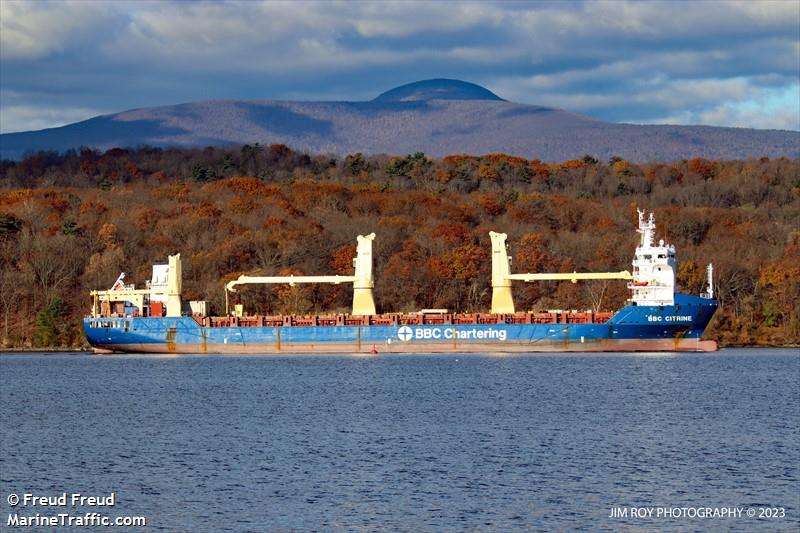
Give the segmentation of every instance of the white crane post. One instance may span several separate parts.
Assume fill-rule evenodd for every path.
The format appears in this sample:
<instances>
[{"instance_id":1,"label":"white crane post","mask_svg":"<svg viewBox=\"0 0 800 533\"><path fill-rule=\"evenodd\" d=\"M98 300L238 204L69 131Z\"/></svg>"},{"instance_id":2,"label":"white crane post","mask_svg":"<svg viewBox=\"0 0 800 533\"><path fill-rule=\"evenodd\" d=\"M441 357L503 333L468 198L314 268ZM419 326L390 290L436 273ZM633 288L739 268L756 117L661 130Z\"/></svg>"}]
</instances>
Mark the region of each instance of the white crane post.
<instances>
[{"instance_id":1,"label":"white crane post","mask_svg":"<svg viewBox=\"0 0 800 533\"><path fill-rule=\"evenodd\" d=\"M177 317L181 316L181 301L182 279L182 272L180 254L168 256L167 296L166 309L166 316L171 317Z\"/></svg>"},{"instance_id":2,"label":"white crane post","mask_svg":"<svg viewBox=\"0 0 800 533\"><path fill-rule=\"evenodd\" d=\"M372 252L372 243L375 238L375 232L365 236L359 235L357 238L357 253L354 259L355 274L352 315L371 316L376 314L376 310L373 295L374 280L372 270L373 263Z\"/></svg>"},{"instance_id":3,"label":"white crane post","mask_svg":"<svg viewBox=\"0 0 800 533\"><path fill-rule=\"evenodd\" d=\"M506 245L507 234L503 233L498 233L491 231L490 236L492 247L492 305L491 312L497 314L514 313L515 311L511 286L509 259L507 254Z\"/></svg>"}]
</instances>

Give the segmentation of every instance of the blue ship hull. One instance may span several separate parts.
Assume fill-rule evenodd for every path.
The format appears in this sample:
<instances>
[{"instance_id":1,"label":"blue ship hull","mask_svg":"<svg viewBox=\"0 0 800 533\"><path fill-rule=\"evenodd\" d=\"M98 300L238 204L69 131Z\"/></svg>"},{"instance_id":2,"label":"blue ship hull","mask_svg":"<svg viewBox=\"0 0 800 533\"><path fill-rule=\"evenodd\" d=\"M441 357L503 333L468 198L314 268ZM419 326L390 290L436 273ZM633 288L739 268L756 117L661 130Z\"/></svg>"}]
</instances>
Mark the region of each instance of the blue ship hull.
<instances>
[{"instance_id":1,"label":"blue ship hull","mask_svg":"<svg viewBox=\"0 0 800 533\"><path fill-rule=\"evenodd\" d=\"M716 342L700 340L717 307L716 300L676 293L674 306L625 306L606 323L480 324L324 326L203 327L190 317L163 317L85 318L84 327L88 342L98 351L115 352L171 353L310 353L314 354L357 353L407 353L478 352L501 353L590 351L712 351L716 349Z\"/></svg>"}]
</instances>

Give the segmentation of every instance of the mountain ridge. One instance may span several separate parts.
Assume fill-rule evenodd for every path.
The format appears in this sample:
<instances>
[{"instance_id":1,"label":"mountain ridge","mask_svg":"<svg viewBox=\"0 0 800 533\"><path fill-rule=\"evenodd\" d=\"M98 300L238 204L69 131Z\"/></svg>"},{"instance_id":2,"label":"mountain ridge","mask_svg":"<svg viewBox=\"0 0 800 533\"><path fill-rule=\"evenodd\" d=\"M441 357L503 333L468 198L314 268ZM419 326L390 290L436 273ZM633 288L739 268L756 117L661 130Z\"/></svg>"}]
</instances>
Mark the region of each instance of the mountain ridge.
<instances>
[{"instance_id":1,"label":"mountain ridge","mask_svg":"<svg viewBox=\"0 0 800 533\"><path fill-rule=\"evenodd\" d=\"M419 151L435 156L462 153L480 154L498 152L550 161L579 158L586 154L605 159L616 156L635 161L688 159L696 156L712 159L740 159L752 157L800 157L800 132L707 126L649 125L611 123L559 109L507 101L481 86L460 80L432 79L399 86L366 101L209 100L146 108L139 108L100 116L56 128L0 135L0 157L17 159L27 152L42 150L62 151L83 146L104 149L145 145L187 147L213 145L266 144L282 143L302 151L343 154L358 152L376 154L402 155Z\"/></svg>"}]
</instances>

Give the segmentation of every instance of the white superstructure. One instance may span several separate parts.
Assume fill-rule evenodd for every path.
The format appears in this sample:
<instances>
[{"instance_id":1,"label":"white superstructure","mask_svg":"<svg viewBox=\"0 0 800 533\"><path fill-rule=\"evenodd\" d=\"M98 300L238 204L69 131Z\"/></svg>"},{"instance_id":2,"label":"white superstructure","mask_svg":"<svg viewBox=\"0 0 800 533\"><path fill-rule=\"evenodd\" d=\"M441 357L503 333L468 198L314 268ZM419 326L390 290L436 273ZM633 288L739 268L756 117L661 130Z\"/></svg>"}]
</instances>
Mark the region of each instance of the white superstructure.
<instances>
[{"instance_id":1,"label":"white superstructure","mask_svg":"<svg viewBox=\"0 0 800 533\"><path fill-rule=\"evenodd\" d=\"M169 270L169 264L152 264L152 279L146 281L146 287L153 290L150 296L150 301L156 301L166 303L167 299L167 294Z\"/></svg>"},{"instance_id":2,"label":"white superstructure","mask_svg":"<svg viewBox=\"0 0 800 533\"><path fill-rule=\"evenodd\" d=\"M633 268L632 281L627 285L631 292L630 301L637 305L651 306L674 305L676 265L676 257L674 245L665 244L664 240L659 240L658 245L654 247L655 222L653 212L645 219L645 211L637 209L639 220L639 227L636 231L641 234L640 244L637 246L632 264Z\"/></svg>"},{"instance_id":3,"label":"white superstructure","mask_svg":"<svg viewBox=\"0 0 800 533\"><path fill-rule=\"evenodd\" d=\"M133 285L126 285L121 281L125 278L123 272L109 291L91 291L90 295L93 297L92 317L101 316L99 305L101 301L116 302L129 302L141 313L145 307L145 303L162 302L166 304L166 317L180 317L182 308L180 295L182 287L182 272L180 254L168 256L168 265L153 265L153 278L147 282L147 289L135 289Z\"/></svg>"}]
</instances>

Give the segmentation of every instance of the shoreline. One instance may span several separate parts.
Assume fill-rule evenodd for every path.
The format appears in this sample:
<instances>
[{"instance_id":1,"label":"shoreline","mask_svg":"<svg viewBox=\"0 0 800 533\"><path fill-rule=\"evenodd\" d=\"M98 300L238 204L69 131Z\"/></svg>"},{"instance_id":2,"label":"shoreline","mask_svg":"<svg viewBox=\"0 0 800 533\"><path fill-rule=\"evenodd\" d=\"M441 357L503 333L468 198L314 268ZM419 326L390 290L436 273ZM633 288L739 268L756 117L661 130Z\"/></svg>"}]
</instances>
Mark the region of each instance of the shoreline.
<instances>
[{"instance_id":1,"label":"shoreline","mask_svg":"<svg viewBox=\"0 0 800 533\"><path fill-rule=\"evenodd\" d=\"M0 356L4 354L25 353L58 353L81 352L91 353L92 352L91 348L74 347L70 348L59 347L57 348L39 348L17 347L12 347L8 348L0 348Z\"/></svg>"}]
</instances>

